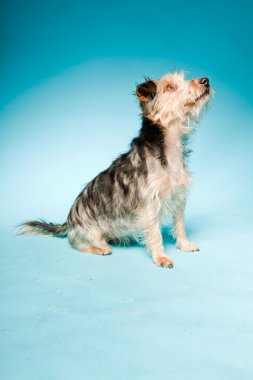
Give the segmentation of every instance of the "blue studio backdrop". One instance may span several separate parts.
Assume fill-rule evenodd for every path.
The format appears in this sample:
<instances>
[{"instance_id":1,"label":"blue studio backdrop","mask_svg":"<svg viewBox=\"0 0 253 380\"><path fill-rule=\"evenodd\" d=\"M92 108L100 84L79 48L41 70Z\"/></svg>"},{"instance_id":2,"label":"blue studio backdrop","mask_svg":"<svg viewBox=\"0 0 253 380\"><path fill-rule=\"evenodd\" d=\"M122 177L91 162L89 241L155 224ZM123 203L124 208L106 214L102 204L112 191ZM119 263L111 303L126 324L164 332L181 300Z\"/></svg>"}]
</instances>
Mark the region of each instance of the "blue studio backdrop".
<instances>
[{"instance_id":1,"label":"blue studio backdrop","mask_svg":"<svg viewBox=\"0 0 253 380\"><path fill-rule=\"evenodd\" d=\"M253 244L252 201L253 179L252 171L253 107L253 54L252 1L169 1L133 1L7 0L1 2L0 139L1 203L0 225L1 297L1 380L63 380L67 379L104 380L124 379L151 380L169 379L174 380L244 380L253 378L252 350L253 330L253 271L252 266ZM188 78L208 76L215 93L211 106L192 138L190 166L194 179L186 211L188 239L199 243L200 252L192 254L176 250L172 238L164 236L166 249L175 263L173 271L155 267L143 246L115 247L111 256L105 257L78 253L69 247L67 241L45 237L13 236L12 231L16 224L25 220L43 218L53 222L64 222L70 207L83 185L108 166L119 153L124 152L140 127L138 103L132 92L145 75L155 78L175 69L186 71Z\"/></svg>"}]
</instances>

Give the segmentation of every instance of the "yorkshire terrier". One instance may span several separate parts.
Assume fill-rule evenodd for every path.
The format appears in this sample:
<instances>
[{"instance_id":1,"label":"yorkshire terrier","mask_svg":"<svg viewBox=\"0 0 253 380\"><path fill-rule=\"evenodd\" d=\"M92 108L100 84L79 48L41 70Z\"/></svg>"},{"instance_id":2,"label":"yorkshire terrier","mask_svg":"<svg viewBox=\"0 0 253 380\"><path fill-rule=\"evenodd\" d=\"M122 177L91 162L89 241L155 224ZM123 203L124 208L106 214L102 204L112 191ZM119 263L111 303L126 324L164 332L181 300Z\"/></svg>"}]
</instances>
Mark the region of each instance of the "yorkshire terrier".
<instances>
[{"instance_id":1,"label":"yorkshire terrier","mask_svg":"<svg viewBox=\"0 0 253 380\"><path fill-rule=\"evenodd\" d=\"M188 136L192 133L212 94L208 78L186 80L183 73L174 72L165 75L156 81L145 77L145 81L136 87L136 92L142 112L142 125L138 136L131 141L130 149L125 153L119 156L107 169L103 171L87 184L78 196L70 210L67 220L64 224L47 223L43 221L29 221L19 225L18 233L50 235L57 237L68 237L70 245L77 250L102 255L107 255L111 253L110 242L123 241L130 238L144 241L153 258L154 263L158 266L173 268L173 261L166 255L161 234L161 221L170 214L173 220L173 230L176 241L176 246L183 251L199 251L198 245L187 240L185 229L184 214L187 193L191 180L186 161Z\"/></svg>"}]
</instances>

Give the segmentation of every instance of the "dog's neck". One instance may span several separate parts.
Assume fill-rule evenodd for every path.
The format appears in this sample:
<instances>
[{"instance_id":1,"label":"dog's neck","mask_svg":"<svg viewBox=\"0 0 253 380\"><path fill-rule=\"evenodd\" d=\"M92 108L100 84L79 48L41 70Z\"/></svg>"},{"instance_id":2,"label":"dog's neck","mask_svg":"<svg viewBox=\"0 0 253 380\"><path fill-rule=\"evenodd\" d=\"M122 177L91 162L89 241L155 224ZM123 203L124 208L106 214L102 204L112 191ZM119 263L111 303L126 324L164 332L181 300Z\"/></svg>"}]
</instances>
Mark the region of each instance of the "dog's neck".
<instances>
[{"instance_id":1,"label":"dog's neck","mask_svg":"<svg viewBox=\"0 0 253 380\"><path fill-rule=\"evenodd\" d=\"M182 125L173 125L164 129L165 138L165 142L166 156L169 168L174 172L181 172L187 170L187 166L186 159L187 153L186 146L188 138L188 134L182 133Z\"/></svg>"},{"instance_id":2,"label":"dog's neck","mask_svg":"<svg viewBox=\"0 0 253 380\"><path fill-rule=\"evenodd\" d=\"M166 127L162 125L158 122L153 120L148 117L143 116L142 123L142 127L140 131L140 139L144 141L151 154L159 159L163 167L168 167L174 170L181 170L186 169L186 163L185 158L187 154L186 149L187 138L188 134L184 133L184 129L182 129L187 127L180 124L174 124Z\"/></svg>"}]
</instances>

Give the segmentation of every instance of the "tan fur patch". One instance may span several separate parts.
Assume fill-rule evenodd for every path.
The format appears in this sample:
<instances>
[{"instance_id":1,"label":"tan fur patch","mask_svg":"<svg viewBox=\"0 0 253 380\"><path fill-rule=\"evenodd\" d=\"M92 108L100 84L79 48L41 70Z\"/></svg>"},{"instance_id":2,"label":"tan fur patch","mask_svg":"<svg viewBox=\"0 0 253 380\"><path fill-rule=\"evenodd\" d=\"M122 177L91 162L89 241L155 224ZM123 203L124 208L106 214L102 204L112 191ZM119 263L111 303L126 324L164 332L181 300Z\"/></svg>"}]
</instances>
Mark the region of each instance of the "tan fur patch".
<instances>
[{"instance_id":1,"label":"tan fur patch","mask_svg":"<svg viewBox=\"0 0 253 380\"><path fill-rule=\"evenodd\" d=\"M103 247L87 246L89 247L84 247L84 252L94 253L95 254L102 255L106 255L111 253L111 249L110 251L109 247Z\"/></svg>"}]
</instances>

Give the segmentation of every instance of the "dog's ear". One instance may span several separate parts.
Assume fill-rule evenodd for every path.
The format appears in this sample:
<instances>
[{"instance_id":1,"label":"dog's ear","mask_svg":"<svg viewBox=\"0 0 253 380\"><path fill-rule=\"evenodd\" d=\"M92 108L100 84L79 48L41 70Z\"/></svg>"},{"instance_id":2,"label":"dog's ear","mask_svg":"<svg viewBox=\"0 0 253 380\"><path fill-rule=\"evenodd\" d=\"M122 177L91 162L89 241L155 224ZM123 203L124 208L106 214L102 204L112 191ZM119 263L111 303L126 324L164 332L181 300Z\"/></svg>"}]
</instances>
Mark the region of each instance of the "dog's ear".
<instances>
[{"instance_id":1,"label":"dog's ear","mask_svg":"<svg viewBox=\"0 0 253 380\"><path fill-rule=\"evenodd\" d=\"M141 102L146 102L154 98L156 94L157 88L156 82L147 77L145 77L145 82L137 86L136 90L136 94Z\"/></svg>"}]
</instances>

